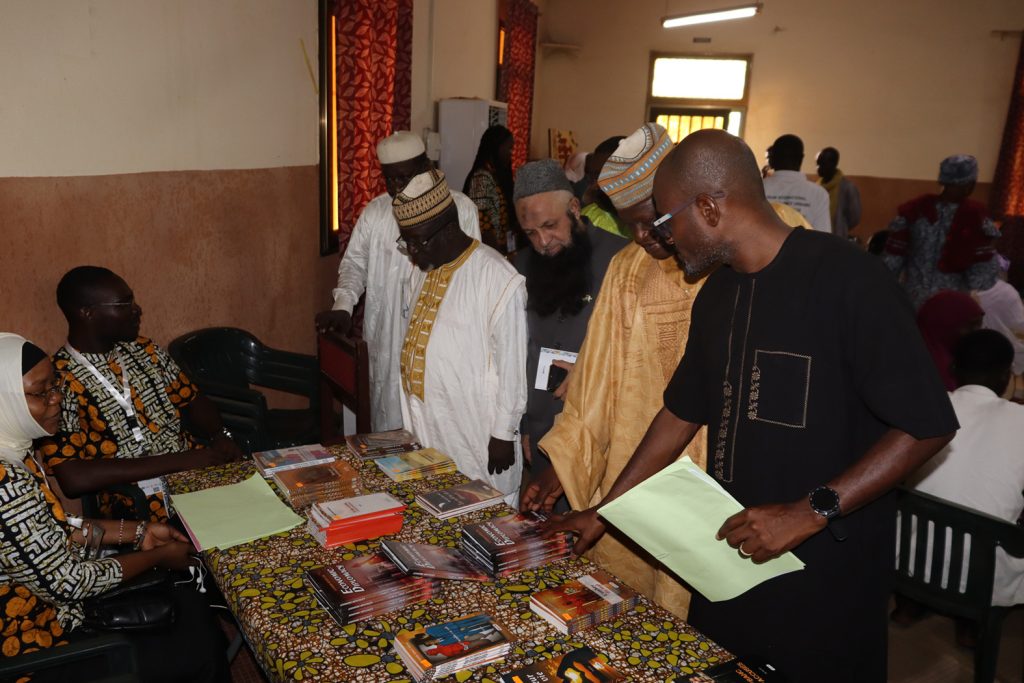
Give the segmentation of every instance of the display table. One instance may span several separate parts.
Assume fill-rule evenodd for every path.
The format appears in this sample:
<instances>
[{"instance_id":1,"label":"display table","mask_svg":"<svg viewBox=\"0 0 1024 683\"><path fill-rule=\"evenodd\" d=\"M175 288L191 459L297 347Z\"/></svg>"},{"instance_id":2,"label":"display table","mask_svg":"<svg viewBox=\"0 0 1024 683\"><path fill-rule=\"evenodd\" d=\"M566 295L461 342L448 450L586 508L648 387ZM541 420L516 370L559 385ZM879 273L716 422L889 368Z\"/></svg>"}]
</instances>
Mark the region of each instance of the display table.
<instances>
[{"instance_id":1,"label":"display table","mask_svg":"<svg viewBox=\"0 0 1024 683\"><path fill-rule=\"evenodd\" d=\"M499 681L502 674L541 659L586 645L605 656L633 681L663 682L732 658L731 654L666 611L644 599L634 612L573 636L563 636L529 610L529 595L591 571L595 565L579 557L490 582L444 581L442 591L431 600L396 613L341 627L326 614L302 581L304 570L377 551L377 540L325 550L302 527L223 551L206 551L203 557L269 679L277 681L306 681L383 683L411 680L390 643L397 631L451 620L479 610L500 620L517 639L507 660L449 677L450 681ZM504 505L446 520L437 520L413 503L416 493L452 486L467 480L461 473L419 481L395 484L372 463L351 462L360 471L364 492L385 491L409 504L398 540L457 547L461 525L510 513ZM184 493L241 481L256 470L251 461L168 476L171 493ZM347 459L344 448L333 449Z\"/></svg>"}]
</instances>

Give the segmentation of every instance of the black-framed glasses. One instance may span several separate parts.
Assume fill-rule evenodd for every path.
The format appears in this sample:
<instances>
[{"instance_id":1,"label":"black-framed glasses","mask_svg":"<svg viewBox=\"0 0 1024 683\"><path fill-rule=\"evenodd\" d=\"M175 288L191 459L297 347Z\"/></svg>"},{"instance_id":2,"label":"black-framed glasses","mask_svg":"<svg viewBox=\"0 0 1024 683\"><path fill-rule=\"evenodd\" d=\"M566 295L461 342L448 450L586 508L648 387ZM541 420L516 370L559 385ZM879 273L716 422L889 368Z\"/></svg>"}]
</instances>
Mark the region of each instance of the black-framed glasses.
<instances>
[{"instance_id":1,"label":"black-framed glasses","mask_svg":"<svg viewBox=\"0 0 1024 683\"><path fill-rule=\"evenodd\" d=\"M41 392L25 392L26 397L34 397L45 403L49 403L62 396L67 382L66 374L59 374L54 383Z\"/></svg>"},{"instance_id":2,"label":"black-framed glasses","mask_svg":"<svg viewBox=\"0 0 1024 683\"><path fill-rule=\"evenodd\" d=\"M696 202L699 197L703 195L715 199L723 199L726 195L725 191L718 191L711 193L698 193L693 198L670 211L662 215L651 224L651 229L659 239L665 240L671 237L671 232L668 226L669 221L675 216L688 208Z\"/></svg>"},{"instance_id":3,"label":"black-framed glasses","mask_svg":"<svg viewBox=\"0 0 1024 683\"><path fill-rule=\"evenodd\" d=\"M410 250L419 252L426 248L430 241L433 239L451 223L449 222L443 224L424 237L415 237L408 239L401 235L396 239L397 248L401 254L409 255Z\"/></svg>"}]
</instances>

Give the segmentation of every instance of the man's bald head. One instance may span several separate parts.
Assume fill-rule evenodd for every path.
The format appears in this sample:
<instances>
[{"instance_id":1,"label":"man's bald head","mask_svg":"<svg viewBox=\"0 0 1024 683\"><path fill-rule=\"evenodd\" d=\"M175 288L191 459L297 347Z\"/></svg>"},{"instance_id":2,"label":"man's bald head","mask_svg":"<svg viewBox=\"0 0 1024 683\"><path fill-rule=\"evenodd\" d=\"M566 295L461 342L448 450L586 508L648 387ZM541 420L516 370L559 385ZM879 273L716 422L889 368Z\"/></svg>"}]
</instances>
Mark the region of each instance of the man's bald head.
<instances>
[{"instance_id":1,"label":"man's bald head","mask_svg":"<svg viewBox=\"0 0 1024 683\"><path fill-rule=\"evenodd\" d=\"M720 130L702 130L685 137L666 158L657 171L654 183L654 198L659 213L672 212L672 217L667 225L671 233L670 243L674 245L688 274L695 275L719 263L731 263L736 248L743 240L741 232L762 225L769 225L778 221L765 197L762 179L754 154L741 139Z\"/></svg>"},{"instance_id":2,"label":"man's bald head","mask_svg":"<svg viewBox=\"0 0 1024 683\"><path fill-rule=\"evenodd\" d=\"M659 185L666 187L670 184L675 186L681 193L691 197L701 193L711 194L721 191L727 192L727 201L736 200L748 201L760 204L766 203L762 180L756 159L751 149L739 138L720 130L709 129L696 132L685 137L668 156L657 172L655 183L656 192ZM659 204L658 208L662 211L673 209Z\"/></svg>"}]
</instances>

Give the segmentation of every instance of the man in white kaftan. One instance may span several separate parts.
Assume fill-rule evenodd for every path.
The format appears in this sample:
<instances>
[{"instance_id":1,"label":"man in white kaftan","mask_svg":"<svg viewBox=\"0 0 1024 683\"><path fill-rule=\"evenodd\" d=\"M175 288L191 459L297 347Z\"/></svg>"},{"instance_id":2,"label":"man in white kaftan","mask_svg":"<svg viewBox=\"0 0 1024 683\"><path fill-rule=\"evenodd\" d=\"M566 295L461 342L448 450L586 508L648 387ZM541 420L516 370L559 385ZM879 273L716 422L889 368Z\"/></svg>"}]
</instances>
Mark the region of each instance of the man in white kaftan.
<instances>
[{"instance_id":1,"label":"man in white kaftan","mask_svg":"<svg viewBox=\"0 0 1024 683\"><path fill-rule=\"evenodd\" d=\"M526 353L525 280L498 252L461 232L443 174L436 171L418 176L394 199L394 209L408 256L416 266L403 287L409 303L407 330L400 358L402 414L405 426L414 432L422 444L450 455L467 478L484 480L505 494L506 503L516 506L523 459L517 430L526 406Z\"/></svg>"},{"instance_id":2,"label":"man in white kaftan","mask_svg":"<svg viewBox=\"0 0 1024 683\"><path fill-rule=\"evenodd\" d=\"M337 286L333 291L333 308L317 316L317 327L322 330L333 329L345 334L350 329L352 312L364 292L366 296L363 323L363 337L367 343L370 357L370 391L372 427L375 432L403 427L399 393L399 355L407 321L403 316L402 285L407 282L413 267L407 256L399 252L396 243L399 233L391 205L393 197L402 190L412 177L432 168L421 139L413 133L400 131L378 143L377 152L388 191L369 202L360 215L339 265ZM478 210L472 200L461 193L452 192L461 228L471 237L480 239Z\"/></svg>"}]
</instances>

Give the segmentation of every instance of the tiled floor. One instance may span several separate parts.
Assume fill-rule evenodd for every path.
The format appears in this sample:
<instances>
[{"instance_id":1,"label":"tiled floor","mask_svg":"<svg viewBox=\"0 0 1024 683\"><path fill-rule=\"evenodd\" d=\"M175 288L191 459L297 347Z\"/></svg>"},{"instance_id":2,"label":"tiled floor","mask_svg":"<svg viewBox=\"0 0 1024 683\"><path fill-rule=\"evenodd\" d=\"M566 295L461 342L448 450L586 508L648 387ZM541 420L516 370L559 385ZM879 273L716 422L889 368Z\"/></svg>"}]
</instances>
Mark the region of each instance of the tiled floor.
<instances>
[{"instance_id":1,"label":"tiled floor","mask_svg":"<svg viewBox=\"0 0 1024 683\"><path fill-rule=\"evenodd\" d=\"M973 652L959 647L955 644L953 620L932 614L910 627L889 626L889 683L973 683ZM1020 683L1024 678L1024 607L1018 607L1009 615L1004 623L1000 651L997 679L998 683Z\"/></svg>"}]
</instances>

